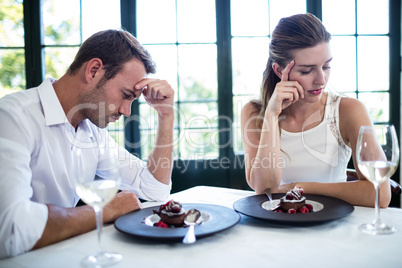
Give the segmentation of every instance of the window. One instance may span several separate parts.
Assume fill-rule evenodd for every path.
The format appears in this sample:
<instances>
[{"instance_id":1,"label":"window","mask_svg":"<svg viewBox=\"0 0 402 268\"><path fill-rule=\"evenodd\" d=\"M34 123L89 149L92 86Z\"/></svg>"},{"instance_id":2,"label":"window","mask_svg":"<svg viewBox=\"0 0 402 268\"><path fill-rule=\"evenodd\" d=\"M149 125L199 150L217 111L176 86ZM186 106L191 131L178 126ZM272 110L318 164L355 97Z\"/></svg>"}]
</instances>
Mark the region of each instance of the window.
<instances>
[{"instance_id":1,"label":"window","mask_svg":"<svg viewBox=\"0 0 402 268\"><path fill-rule=\"evenodd\" d=\"M401 1L374 0L305 0L255 0L251 1L229 0L46 0L38 1L0 0L0 93L37 86L47 76L59 77L65 72L80 44L91 34L101 29L122 27L133 33L152 55L157 65L157 77L165 79L176 89L176 119L174 129L174 152L176 157L173 174L173 192L195 185L210 185L246 188L240 131L240 110L247 101L258 96L267 57L270 34L281 17L298 13L311 12L319 17L332 35L332 52L334 57L330 85L331 89L359 99L364 102L376 123L393 123L400 134L400 111ZM132 115L108 127L119 143L142 158L146 158L154 144L157 118L153 110L141 99L133 102Z\"/></svg>"},{"instance_id":2,"label":"window","mask_svg":"<svg viewBox=\"0 0 402 268\"><path fill-rule=\"evenodd\" d=\"M360 99L365 104L369 111L371 117L375 123L383 123L388 124L390 121L390 81L389 76L390 70L389 65L390 51L389 18L389 8L388 1L384 0L367 0L363 1L347 0L337 1L323 0L323 22L326 26L328 31L332 34L332 45L333 59L330 86L333 90L345 93L346 95ZM339 20L338 14L342 14L342 20Z\"/></svg>"},{"instance_id":3,"label":"window","mask_svg":"<svg viewBox=\"0 0 402 268\"><path fill-rule=\"evenodd\" d=\"M178 159L187 160L205 160L228 156L222 154L219 149L226 146L233 146L236 152L241 151L240 120L239 114L242 107L251 96L256 97L259 92L259 85L267 58L267 50L270 32L282 16L306 12L306 2L294 0L280 1L270 1L262 0L250 2L232 0L229 10L225 9L215 10L215 0L137 0L136 18L136 29L137 37L148 49L159 67L157 76L166 78L173 87L177 89L176 97L175 155ZM216 37L217 27L216 17L230 15L231 19L231 32L231 50L224 52L232 55L233 70L224 70L231 71L233 91L228 96L234 99L226 101L233 102L233 115L220 114L218 106L226 100L219 100L219 90L232 90L222 83L218 86L218 68L219 64L218 51L221 45ZM141 150L137 153L146 158L152 148L155 135L155 116L149 106L140 101L139 105L141 142ZM155 17L163 17L163 24L157 23L150 23L147 13L151 8ZM219 128L219 120L226 121L232 129ZM225 140L219 136L226 131L234 135ZM143 140L151 141L143 144Z\"/></svg>"},{"instance_id":4,"label":"window","mask_svg":"<svg viewBox=\"0 0 402 268\"><path fill-rule=\"evenodd\" d=\"M217 74L217 56L215 10L215 0L209 0L199 1L189 0L137 0L137 38L146 47L153 57L158 69L157 77L164 77L176 90L175 100L176 120L174 132L174 145L175 157L181 159L215 158L219 156L219 144L217 140L218 135ZM152 149L156 133L156 116L153 109L140 99L139 109L141 118L140 128L141 138L141 157L147 157ZM153 9L153 17L163 17L163 23L150 23L147 11Z\"/></svg>"},{"instance_id":5,"label":"window","mask_svg":"<svg viewBox=\"0 0 402 268\"><path fill-rule=\"evenodd\" d=\"M333 36L332 47L334 58L331 79L331 88L346 95L357 98L364 102L368 108L371 116L377 123L394 123L399 132L399 113L390 111L399 111L400 84L393 82L397 86L392 93L390 83L390 72L399 82L400 70L390 70L391 52L389 47L397 47L397 62L400 56L400 27L392 42L388 25L390 16L400 24L400 7L393 9L390 5L395 3L384 0L373 1L351 0L334 1L262 0L247 1L235 0L212 1L180 0L155 1L137 0L135 25L131 28L141 42L145 43L159 66L159 77L167 76L169 81L177 90L177 108L178 114L175 129L176 140L175 149L176 163L189 163L175 166L173 177L173 191L193 185L204 184L221 185L242 188L246 187L244 176L243 150L240 134L240 110L247 101L258 96L262 75L268 56L268 47L270 35L280 18L298 13L311 12L321 18ZM193 88L186 89L189 81L191 86L197 81L201 81L198 69L203 64L203 76L211 82L217 80L217 85L207 87L210 94L207 99ZM153 121L144 128L142 123L132 131L136 137L151 137ZM163 17L163 23L152 23L144 16L149 4L157 17ZM197 120L198 141L185 135ZM198 55L180 53L183 48L197 46ZM143 146L135 151L144 158L148 154L150 147ZM141 117L148 117L149 113L143 113L144 106L140 101L138 110ZM373 51L376 62L385 68L377 71L373 64ZM203 134L203 130L216 131L216 138ZM222 176L222 181L218 182L209 179L209 173L216 177ZM186 33L188 39L181 39L186 28L191 28L190 33ZM195 145L201 144L201 148L189 147L188 141ZM397 97L397 103L392 104L391 94ZM194 121L189 122L182 114L189 115ZM182 67L187 68L187 59L191 64L191 71ZM184 110L188 102L193 110ZM187 14L192 14L190 20L183 19ZM224 160L228 160L230 164L225 167ZM210 34L217 34L216 41ZM338 22L341 13L343 23ZM206 47L210 48L209 52L203 52ZM202 12L203 20L198 17ZM388 10L395 10L392 14ZM198 60L199 54L203 58Z\"/></svg>"},{"instance_id":6,"label":"window","mask_svg":"<svg viewBox=\"0 0 402 268\"><path fill-rule=\"evenodd\" d=\"M233 148L235 153L242 154L243 150L240 128L240 121L241 109L249 100L259 98L262 79L268 57L268 48L270 40L270 36L280 18L300 13L306 13L306 2L295 0L277 1L273 0L269 1L264 0L254 1L252 6L249 1L235 0L231 0L231 7L232 52L233 92Z\"/></svg>"},{"instance_id":7,"label":"window","mask_svg":"<svg viewBox=\"0 0 402 268\"><path fill-rule=\"evenodd\" d=\"M120 7L118 0L109 1L105 0L72 0L68 1L56 0L42 0L41 11L42 16L44 37L42 43L44 49L45 61L45 77L59 77L64 74L74 58L82 42L95 32L110 28L120 28L120 15L119 11Z\"/></svg>"},{"instance_id":8,"label":"window","mask_svg":"<svg viewBox=\"0 0 402 268\"><path fill-rule=\"evenodd\" d=\"M25 63L24 40L23 9L22 0L13 1L9 0L0 0L0 97L18 90L25 89Z\"/></svg>"},{"instance_id":9,"label":"window","mask_svg":"<svg viewBox=\"0 0 402 268\"><path fill-rule=\"evenodd\" d=\"M42 0L41 6L41 10L43 25L43 40L41 40L45 62L45 77L50 77L59 78L64 74L73 60L82 42L97 31L113 28L121 28L120 17L120 0L72 0L68 1L58 0ZM109 124L108 128L110 133L115 139L119 143L124 146L124 120L122 118L116 122Z\"/></svg>"}]
</instances>

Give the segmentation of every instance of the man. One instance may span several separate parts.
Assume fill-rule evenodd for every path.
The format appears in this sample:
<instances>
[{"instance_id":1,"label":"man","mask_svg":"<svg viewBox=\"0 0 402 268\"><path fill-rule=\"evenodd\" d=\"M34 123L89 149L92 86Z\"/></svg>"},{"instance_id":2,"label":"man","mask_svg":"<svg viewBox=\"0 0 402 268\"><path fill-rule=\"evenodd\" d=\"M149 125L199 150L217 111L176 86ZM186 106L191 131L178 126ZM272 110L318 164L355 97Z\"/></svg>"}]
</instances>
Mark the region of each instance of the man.
<instances>
[{"instance_id":1,"label":"man","mask_svg":"<svg viewBox=\"0 0 402 268\"><path fill-rule=\"evenodd\" d=\"M8 95L0 100L0 121L2 126L0 132L0 258L13 256L90 231L96 227L95 216L92 208L88 206L75 207L79 199L74 190L74 181L76 174L98 175L100 162L99 149L102 145L108 150L110 144L114 144L105 129L109 122L117 120L121 115L130 116L131 103L143 93L145 99L158 113L158 126L155 146L146 163L130 155L123 148L119 148L120 155L124 150L125 156L122 172L122 184L127 190L118 193L114 199L104 207L103 218L105 222L112 222L119 216L140 208L138 197L149 200L164 200L168 197L171 186L173 126L174 116L173 106L174 98L174 91L166 81L148 78L147 74L155 72L155 66L149 54L130 33L122 30L108 30L95 34L83 43L68 70L59 80L47 79L38 87ZM78 147L83 148L80 160L85 168L77 170L77 156L73 153Z\"/></svg>"}]
</instances>

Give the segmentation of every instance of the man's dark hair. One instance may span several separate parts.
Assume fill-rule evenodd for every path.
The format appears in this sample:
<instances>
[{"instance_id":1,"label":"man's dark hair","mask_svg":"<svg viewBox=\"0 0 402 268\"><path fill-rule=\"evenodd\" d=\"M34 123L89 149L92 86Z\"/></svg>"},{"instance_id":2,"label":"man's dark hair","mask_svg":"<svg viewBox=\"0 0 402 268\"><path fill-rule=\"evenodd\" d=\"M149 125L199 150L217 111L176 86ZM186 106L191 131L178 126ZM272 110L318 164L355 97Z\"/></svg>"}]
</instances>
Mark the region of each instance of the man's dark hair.
<instances>
[{"instance_id":1,"label":"man's dark hair","mask_svg":"<svg viewBox=\"0 0 402 268\"><path fill-rule=\"evenodd\" d=\"M139 59L144 65L147 73L155 73L156 69L155 65L149 53L137 40L132 34L124 30L119 29L117 30L105 30L94 34L85 41L81 46L73 62L69 67L68 73L73 76L84 63L94 58L99 58L103 62L105 73L104 82L114 77L123 67L125 63L133 59Z\"/></svg>"}]
</instances>

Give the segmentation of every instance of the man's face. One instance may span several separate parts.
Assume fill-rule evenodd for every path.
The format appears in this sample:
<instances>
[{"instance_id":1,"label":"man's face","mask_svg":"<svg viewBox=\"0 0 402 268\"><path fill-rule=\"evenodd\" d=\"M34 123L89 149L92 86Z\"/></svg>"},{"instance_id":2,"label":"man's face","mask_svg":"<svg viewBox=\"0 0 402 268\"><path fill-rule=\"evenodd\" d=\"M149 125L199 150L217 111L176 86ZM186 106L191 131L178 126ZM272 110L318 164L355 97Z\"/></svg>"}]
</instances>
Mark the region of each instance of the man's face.
<instances>
[{"instance_id":1,"label":"man's face","mask_svg":"<svg viewBox=\"0 0 402 268\"><path fill-rule=\"evenodd\" d=\"M123 69L113 78L104 82L101 80L91 89L80 95L80 104L90 104L91 108L86 108L82 110L84 117L89 119L92 123L101 128L105 128L110 122L114 122L119 119L121 115L130 116L131 112L131 104L134 99L138 99L143 91L135 89L135 85L140 81L144 79L146 75L145 66L138 60L134 59L124 64Z\"/></svg>"}]
</instances>

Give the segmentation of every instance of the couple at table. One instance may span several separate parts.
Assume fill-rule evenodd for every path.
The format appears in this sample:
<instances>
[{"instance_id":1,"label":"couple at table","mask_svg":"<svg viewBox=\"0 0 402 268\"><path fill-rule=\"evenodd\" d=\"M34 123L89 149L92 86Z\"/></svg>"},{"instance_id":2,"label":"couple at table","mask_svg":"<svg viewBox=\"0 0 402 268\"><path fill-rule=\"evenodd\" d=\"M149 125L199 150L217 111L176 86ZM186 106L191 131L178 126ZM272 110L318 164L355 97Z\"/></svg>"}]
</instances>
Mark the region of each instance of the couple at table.
<instances>
[{"instance_id":1,"label":"couple at table","mask_svg":"<svg viewBox=\"0 0 402 268\"><path fill-rule=\"evenodd\" d=\"M115 143L105 129L109 122L116 121L121 115L130 116L132 101L143 95L148 104L154 108L158 115L158 127L155 145L145 165L141 160L134 157L125 157L130 163L123 171L123 185L126 190L119 193L104 209L104 222L112 222L118 217L141 207L139 199L162 201L167 199L170 193L173 156L174 89L164 80L147 78L148 74L155 72L155 67L150 55L131 34L122 30L108 30L94 34L82 44L73 62L63 76L57 80L48 78L38 87L8 95L0 100L0 116L3 127L0 131L0 185L4 192L0 196L0 258L18 255L94 229L96 224L93 209L87 206L74 207L78 200L73 188L74 173L74 158L70 136L89 145L81 159L85 164L99 161L97 146L102 142ZM261 99L246 104L242 111L242 129L245 154L247 183L259 194L269 187L274 192L284 192L295 186L303 187L305 192L333 196L347 201L355 205L372 206L374 199L374 191L371 183L363 179L355 182L346 182L346 166L356 147L357 134L360 126L372 124L365 108L359 101L324 91L328 81L332 57L329 44L330 35L319 20L311 14L301 14L282 19L273 32L269 49L270 53L262 84ZM311 157L312 152L296 140L301 133L308 134L310 140L318 143L308 145L315 149L322 144L322 135L326 138L328 153L321 157ZM390 200L389 184L381 186L381 206L386 207ZM265 167L261 164L269 157L275 157L282 165ZM119 148L120 153L128 155L124 148ZM97 174L96 166L88 171ZM298 159L311 159L301 163Z\"/></svg>"}]
</instances>

